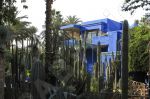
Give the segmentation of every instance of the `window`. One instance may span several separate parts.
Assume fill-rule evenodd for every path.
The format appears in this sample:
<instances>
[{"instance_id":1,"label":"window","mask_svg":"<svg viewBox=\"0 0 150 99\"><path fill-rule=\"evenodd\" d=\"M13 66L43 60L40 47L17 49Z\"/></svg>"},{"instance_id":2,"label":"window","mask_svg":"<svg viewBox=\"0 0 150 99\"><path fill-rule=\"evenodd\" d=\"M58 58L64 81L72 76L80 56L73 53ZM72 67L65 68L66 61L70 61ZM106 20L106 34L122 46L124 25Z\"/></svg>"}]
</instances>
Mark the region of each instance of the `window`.
<instances>
[{"instance_id":1,"label":"window","mask_svg":"<svg viewBox=\"0 0 150 99\"><path fill-rule=\"evenodd\" d=\"M87 43L92 43L92 38L96 36L97 36L98 33L97 30L92 30L94 31L89 31L87 35Z\"/></svg>"},{"instance_id":2,"label":"window","mask_svg":"<svg viewBox=\"0 0 150 99\"><path fill-rule=\"evenodd\" d=\"M108 45L104 45L102 46L101 47L101 52L108 52Z\"/></svg>"}]
</instances>

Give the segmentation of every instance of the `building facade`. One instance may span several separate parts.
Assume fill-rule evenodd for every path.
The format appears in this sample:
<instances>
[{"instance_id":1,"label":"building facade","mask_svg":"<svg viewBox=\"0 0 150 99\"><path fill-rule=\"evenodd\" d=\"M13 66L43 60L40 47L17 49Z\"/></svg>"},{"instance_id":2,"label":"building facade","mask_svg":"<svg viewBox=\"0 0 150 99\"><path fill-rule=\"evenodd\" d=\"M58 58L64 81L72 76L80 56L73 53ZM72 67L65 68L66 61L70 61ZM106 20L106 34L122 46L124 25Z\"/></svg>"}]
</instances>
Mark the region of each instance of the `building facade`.
<instances>
[{"instance_id":1,"label":"building facade","mask_svg":"<svg viewBox=\"0 0 150 99\"><path fill-rule=\"evenodd\" d=\"M100 63L102 67L104 72L105 72L107 63L114 57L115 59L116 54L120 52L121 48L121 40L122 28L122 24L121 22L117 22L113 20L107 18L105 19L96 20L92 21L84 22L79 25L80 24L72 24L64 26L61 27L61 29L65 31L70 37L70 39L67 39L65 44L67 45L68 43L68 46L77 45L79 44L79 41L81 41L81 46L84 47L85 47L85 58L83 54L82 58L83 56L84 58L87 69L88 72L92 72L93 68L93 66L100 58ZM101 52L98 52L97 50L97 46L100 46L101 48ZM97 57L98 53L101 53L100 56Z\"/></svg>"}]
</instances>

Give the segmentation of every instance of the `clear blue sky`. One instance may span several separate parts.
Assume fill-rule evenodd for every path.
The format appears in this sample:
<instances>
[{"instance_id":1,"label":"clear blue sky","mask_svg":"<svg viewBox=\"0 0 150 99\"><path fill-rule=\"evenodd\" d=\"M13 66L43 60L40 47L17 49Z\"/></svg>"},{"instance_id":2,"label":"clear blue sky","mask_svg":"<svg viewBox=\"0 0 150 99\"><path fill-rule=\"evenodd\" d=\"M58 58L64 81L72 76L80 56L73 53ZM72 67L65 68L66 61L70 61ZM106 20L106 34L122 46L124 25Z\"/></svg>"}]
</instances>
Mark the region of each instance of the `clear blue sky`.
<instances>
[{"instance_id":1,"label":"clear blue sky","mask_svg":"<svg viewBox=\"0 0 150 99\"><path fill-rule=\"evenodd\" d=\"M82 21L86 21L95 20L103 18L110 18L117 21L123 21L121 20L127 19L131 25L133 23L135 19L139 19L143 16L144 12L140 9L135 12L137 13L135 13L131 16L129 12L123 12L121 11L121 7L123 3L123 0L56 0L53 4L53 8L62 12L60 13L65 17L71 15L75 15L81 19ZM29 19L28 20L33 23L32 24L38 28L38 33L39 33L43 30L41 26L45 24L45 0L27 0L27 3L25 3L29 6L28 10L25 10L21 11L20 15L28 15ZM19 3L16 5L19 5L19 10L22 10L22 5L21 7Z\"/></svg>"}]
</instances>

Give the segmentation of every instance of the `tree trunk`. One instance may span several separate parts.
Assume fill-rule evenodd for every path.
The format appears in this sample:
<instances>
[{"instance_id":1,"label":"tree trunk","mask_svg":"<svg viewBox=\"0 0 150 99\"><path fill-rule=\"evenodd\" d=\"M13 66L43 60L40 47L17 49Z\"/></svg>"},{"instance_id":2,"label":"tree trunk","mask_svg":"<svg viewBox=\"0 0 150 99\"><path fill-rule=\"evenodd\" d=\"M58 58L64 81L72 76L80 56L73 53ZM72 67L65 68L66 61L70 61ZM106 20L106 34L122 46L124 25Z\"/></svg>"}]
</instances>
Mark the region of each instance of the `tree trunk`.
<instances>
[{"instance_id":1,"label":"tree trunk","mask_svg":"<svg viewBox=\"0 0 150 99\"><path fill-rule=\"evenodd\" d=\"M3 49L0 48L0 99L4 99L4 56ZM2 10L3 4L3 0L0 0L0 13ZM1 12L0 15L0 25L2 25L2 17L3 17Z\"/></svg>"},{"instance_id":2,"label":"tree trunk","mask_svg":"<svg viewBox=\"0 0 150 99\"><path fill-rule=\"evenodd\" d=\"M16 44L15 57L15 96L17 99L18 95L18 39L16 37L15 42L16 40Z\"/></svg>"},{"instance_id":3,"label":"tree trunk","mask_svg":"<svg viewBox=\"0 0 150 99\"><path fill-rule=\"evenodd\" d=\"M0 0L0 12L2 11L3 3L4 0ZM2 13L0 13L0 25L2 25L2 20L3 16Z\"/></svg>"},{"instance_id":4,"label":"tree trunk","mask_svg":"<svg viewBox=\"0 0 150 99\"><path fill-rule=\"evenodd\" d=\"M51 15L52 9L51 5L52 7L53 0L46 0L46 24L45 39L46 44L45 47L45 67L46 77L46 81L48 81L49 73L49 67L52 65L53 61L52 59L51 61L52 57L52 52L53 54L52 49L52 44L51 39L52 41L52 35L51 31L52 21L51 23L52 20Z\"/></svg>"},{"instance_id":5,"label":"tree trunk","mask_svg":"<svg viewBox=\"0 0 150 99\"><path fill-rule=\"evenodd\" d=\"M4 53L2 52L0 52L0 99L4 99Z\"/></svg>"}]
</instances>

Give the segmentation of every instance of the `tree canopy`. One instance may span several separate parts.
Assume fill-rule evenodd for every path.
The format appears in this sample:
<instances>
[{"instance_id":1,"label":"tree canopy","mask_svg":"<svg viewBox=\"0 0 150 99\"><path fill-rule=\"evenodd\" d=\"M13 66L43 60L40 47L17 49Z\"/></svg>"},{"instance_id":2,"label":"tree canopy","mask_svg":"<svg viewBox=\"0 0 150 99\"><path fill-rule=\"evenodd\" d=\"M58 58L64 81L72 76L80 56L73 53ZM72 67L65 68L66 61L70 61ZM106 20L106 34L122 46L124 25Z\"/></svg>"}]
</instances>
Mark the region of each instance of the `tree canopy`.
<instances>
[{"instance_id":1,"label":"tree canopy","mask_svg":"<svg viewBox=\"0 0 150 99\"><path fill-rule=\"evenodd\" d=\"M130 11L132 15L138 8L144 8L142 9L146 11L145 14L145 16L141 19L140 24L140 25L131 29L130 30L129 37L130 35L129 48L129 70L132 71L146 71L147 73L148 69L148 60L149 60L147 48L148 43L150 39L150 20L149 22L150 13L148 11L150 11L150 0L125 0L124 5L123 3L122 10L125 11Z\"/></svg>"},{"instance_id":2,"label":"tree canopy","mask_svg":"<svg viewBox=\"0 0 150 99\"><path fill-rule=\"evenodd\" d=\"M18 24L13 25L10 27L12 32L13 32L12 35L12 39L16 38L20 39L24 39L29 38L33 36L33 34L37 32L37 29L33 26L29 26L29 23L24 21L20 21L18 22L16 23Z\"/></svg>"},{"instance_id":3,"label":"tree canopy","mask_svg":"<svg viewBox=\"0 0 150 99\"><path fill-rule=\"evenodd\" d=\"M18 14L18 10L15 4L15 3L19 1L15 0L0 0L0 25L2 25L7 24L5 25L10 24L16 24L16 20L17 22L16 18ZM24 4L26 1L27 0L21 0L22 5L23 4L23 8L26 9L28 8L28 6Z\"/></svg>"},{"instance_id":4,"label":"tree canopy","mask_svg":"<svg viewBox=\"0 0 150 99\"><path fill-rule=\"evenodd\" d=\"M150 11L150 6L149 8L150 4L150 1L148 0L125 0L124 5L123 3L122 10L125 11L131 11L131 15L136 9L141 8L142 8L146 11Z\"/></svg>"},{"instance_id":5,"label":"tree canopy","mask_svg":"<svg viewBox=\"0 0 150 99\"><path fill-rule=\"evenodd\" d=\"M149 59L148 55L149 55L148 53L147 46L149 42L150 38L150 29L147 25L141 24L143 25L140 25L130 30L129 36L130 34L129 50L129 67L130 71L148 71L148 63Z\"/></svg>"}]
</instances>

